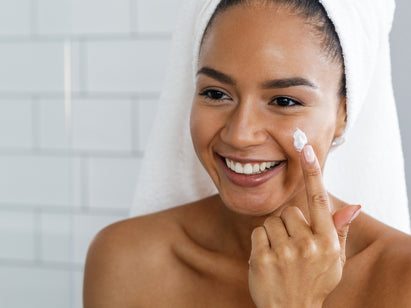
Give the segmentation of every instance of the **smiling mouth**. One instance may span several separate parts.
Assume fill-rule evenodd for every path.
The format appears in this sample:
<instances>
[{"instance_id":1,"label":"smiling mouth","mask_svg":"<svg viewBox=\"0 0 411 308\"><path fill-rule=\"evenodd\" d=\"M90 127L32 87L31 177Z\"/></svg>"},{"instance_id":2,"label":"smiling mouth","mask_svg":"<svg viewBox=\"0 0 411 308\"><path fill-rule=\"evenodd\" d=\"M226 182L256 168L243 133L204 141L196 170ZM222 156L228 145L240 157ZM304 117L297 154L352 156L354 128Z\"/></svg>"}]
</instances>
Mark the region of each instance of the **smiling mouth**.
<instances>
[{"instance_id":1,"label":"smiling mouth","mask_svg":"<svg viewBox=\"0 0 411 308\"><path fill-rule=\"evenodd\" d=\"M234 161L227 158L224 158L225 163L228 168L234 172L238 174L252 175L261 174L269 171L273 169L282 163L282 161L276 161L257 163L243 163Z\"/></svg>"}]
</instances>

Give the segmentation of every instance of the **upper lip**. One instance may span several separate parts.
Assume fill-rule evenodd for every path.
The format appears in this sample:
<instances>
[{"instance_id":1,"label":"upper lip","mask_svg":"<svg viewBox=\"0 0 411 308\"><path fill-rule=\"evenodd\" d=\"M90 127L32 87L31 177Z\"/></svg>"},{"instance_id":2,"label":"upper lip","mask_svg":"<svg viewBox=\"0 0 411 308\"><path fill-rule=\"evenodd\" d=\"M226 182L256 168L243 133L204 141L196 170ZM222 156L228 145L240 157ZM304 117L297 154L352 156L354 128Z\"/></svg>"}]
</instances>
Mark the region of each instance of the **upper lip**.
<instances>
[{"instance_id":1,"label":"upper lip","mask_svg":"<svg viewBox=\"0 0 411 308\"><path fill-rule=\"evenodd\" d=\"M229 155L217 154L223 158L226 158L233 161L243 163L254 163L273 162L280 162L285 160L268 159L264 159L248 158L242 158Z\"/></svg>"}]
</instances>

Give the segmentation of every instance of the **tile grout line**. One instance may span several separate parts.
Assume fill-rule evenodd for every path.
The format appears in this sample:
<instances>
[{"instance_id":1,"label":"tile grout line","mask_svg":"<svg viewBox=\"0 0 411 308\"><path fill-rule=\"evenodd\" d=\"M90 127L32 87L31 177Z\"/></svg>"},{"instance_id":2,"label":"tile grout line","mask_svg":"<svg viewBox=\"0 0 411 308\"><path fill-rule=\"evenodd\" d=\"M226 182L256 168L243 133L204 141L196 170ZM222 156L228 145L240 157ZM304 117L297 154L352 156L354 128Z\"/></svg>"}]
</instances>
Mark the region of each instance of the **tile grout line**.
<instances>
[{"instance_id":1,"label":"tile grout line","mask_svg":"<svg viewBox=\"0 0 411 308\"><path fill-rule=\"evenodd\" d=\"M126 215L128 212L128 208L103 208L99 207L93 208L74 208L70 206L63 207L61 206L57 207L36 205L24 204L7 204L9 205L0 204L0 212L4 212L25 213L29 212L34 213L37 211L42 214L65 215L81 215L104 216L118 216L120 217Z\"/></svg>"},{"instance_id":2,"label":"tile grout line","mask_svg":"<svg viewBox=\"0 0 411 308\"><path fill-rule=\"evenodd\" d=\"M41 147L40 142L41 144L40 135L40 127L39 129L40 121L40 105L39 98L33 96L31 105L32 105L32 150L34 151L38 151Z\"/></svg>"},{"instance_id":3,"label":"tile grout line","mask_svg":"<svg viewBox=\"0 0 411 308\"><path fill-rule=\"evenodd\" d=\"M131 125L132 133L131 131L132 145L132 152L134 153L138 153L140 140L139 135L140 131L138 125L139 121L138 120L140 117L140 101L138 98L134 98L131 102Z\"/></svg>"},{"instance_id":4,"label":"tile grout line","mask_svg":"<svg viewBox=\"0 0 411 308\"><path fill-rule=\"evenodd\" d=\"M30 11L31 9L30 24L30 39L33 39L37 33L38 29L37 28L37 20L38 22L37 14L38 4L38 0L31 0L31 6Z\"/></svg>"},{"instance_id":5,"label":"tile grout line","mask_svg":"<svg viewBox=\"0 0 411 308\"><path fill-rule=\"evenodd\" d=\"M81 92L83 93L87 93L87 44L86 40L82 39L83 40L79 40L79 68L79 87Z\"/></svg>"},{"instance_id":6,"label":"tile grout line","mask_svg":"<svg viewBox=\"0 0 411 308\"><path fill-rule=\"evenodd\" d=\"M159 91L145 92L113 92L115 91L107 92L92 92L86 91L80 90L82 91L74 91L72 95L72 99L100 99L104 100L121 99L123 100L131 98L136 98L157 99L161 96ZM13 100L30 99L64 99L64 92L26 92L28 93L20 92L0 92L0 99L9 99Z\"/></svg>"},{"instance_id":7,"label":"tile grout line","mask_svg":"<svg viewBox=\"0 0 411 308\"><path fill-rule=\"evenodd\" d=\"M84 210L89 210L89 191L88 193L89 185L88 181L89 177L89 166L90 160L88 156L86 156L81 159L81 177L80 175L81 181L81 209Z\"/></svg>"},{"instance_id":8,"label":"tile grout line","mask_svg":"<svg viewBox=\"0 0 411 308\"><path fill-rule=\"evenodd\" d=\"M40 149L32 147L34 148L20 149L22 148L0 148L0 157L7 156L23 157L28 156L43 157L66 158L87 158L90 156L97 158L110 158L114 159L123 158L125 159L130 158L141 158L145 155L143 151L132 152L128 151L119 151L117 152L89 150L91 151L83 150L75 150L75 151L52 149L44 148Z\"/></svg>"},{"instance_id":9,"label":"tile grout line","mask_svg":"<svg viewBox=\"0 0 411 308\"><path fill-rule=\"evenodd\" d=\"M129 0L130 2L130 32L133 36L133 34L138 34L138 20L137 13L138 5L137 1L139 0Z\"/></svg>"},{"instance_id":10,"label":"tile grout line","mask_svg":"<svg viewBox=\"0 0 411 308\"><path fill-rule=\"evenodd\" d=\"M34 224L34 260L36 264L38 264L42 262L42 246L43 242L41 226L42 224L42 209L40 208L35 208L33 212Z\"/></svg>"},{"instance_id":11,"label":"tile grout line","mask_svg":"<svg viewBox=\"0 0 411 308\"><path fill-rule=\"evenodd\" d=\"M59 262L54 262L50 261L42 262L44 261L36 262L16 259L0 258L0 267L22 267L36 269L60 270L75 271L82 272L84 269L84 264L79 263Z\"/></svg>"},{"instance_id":12,"label":"tile grout line","mask_svg":"<svg viewBox=\"0 0 411 308\"><path fill-rule=\"evenodd\" d=\"M130 40L150 41L157 40L169 40L173 37L171 32L126 32L119 34L77 34L68 35L63 33L59 34L38 34L33 32L31 35L0 35L0 44L7 43L25 43L34 41L39 42L49 42L62 41L65 39L69 39L73 41L81 40L94 42L97 41L103 42L107 41Z\"/></svg>"}]
</instances>

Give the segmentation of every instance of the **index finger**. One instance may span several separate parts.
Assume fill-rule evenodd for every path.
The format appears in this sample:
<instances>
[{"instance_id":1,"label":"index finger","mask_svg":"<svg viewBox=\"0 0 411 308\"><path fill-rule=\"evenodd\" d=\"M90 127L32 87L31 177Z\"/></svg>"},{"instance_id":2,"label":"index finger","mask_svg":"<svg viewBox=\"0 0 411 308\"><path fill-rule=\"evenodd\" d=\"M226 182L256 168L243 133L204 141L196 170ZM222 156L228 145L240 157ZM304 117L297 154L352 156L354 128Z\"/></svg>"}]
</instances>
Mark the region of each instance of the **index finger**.
<instances>
[{"instance_id":1,"label":"index finger","mask_svg":"<svg viewBox=\"0 0 411 308\"><path fill-rule=\"evenodd\" d=\"M311 226L313 233L328 233L335 229L331 212L328 194L324 186L322 176L321 168L312 147L310 145L306 145L302 151L301 160L301 164L303 171L310 214Z\"/></svg>"}]
</instances>

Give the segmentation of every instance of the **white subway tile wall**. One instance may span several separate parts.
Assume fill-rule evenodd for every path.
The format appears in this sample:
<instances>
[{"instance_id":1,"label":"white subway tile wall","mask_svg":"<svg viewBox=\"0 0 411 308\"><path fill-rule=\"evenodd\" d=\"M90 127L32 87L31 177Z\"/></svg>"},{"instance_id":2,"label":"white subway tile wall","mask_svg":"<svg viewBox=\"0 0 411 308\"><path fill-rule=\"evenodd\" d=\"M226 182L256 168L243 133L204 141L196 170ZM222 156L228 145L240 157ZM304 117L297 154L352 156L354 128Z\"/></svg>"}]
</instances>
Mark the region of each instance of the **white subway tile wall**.
<instances>
[{"instance_id":1,"label":"white subway tile wall","mask_svg":"<svg viewBox=\"0 0 411 308\"><path fill-rule=\"evenodd\" d=\"M33 4L35 5L33 14L34 24L32 29L36 34L41 35L66 35L68 36L71 32L71 18L72 14L71 9L71 0L38 0Z\"/></svg>"},{"instance_id":2,"label":"white subway tile wall","mask_svg":"<svg viewBox=\"0 0 411 308\"><path fill-rule=\"evenodd\" d=\"M38 133L38 142L37 146L42 149L53 150L63 149L67 150L71 148L71 137L72 133L70 127L66 124L65 107L63 99L44 98L37 101L37 105Z\"/></svg>"},{"instance_id":3,"label":"white subway tile wall","mask_svg":"<svg viewBox=\"0 0 411 308\"><path fill-rule=\"evenodd\" d=\"M31 22L32 12L31 10L32 0L9 0L7 1L0 1L0 35L4 36L25 35L30 34L31 30Z\"/></svg>"},{"instance_id":4,"label":"white subway tile wall","mask_svg":"<svg viewBox=\"0 0 411 308\"><path fill-rule=\"evenodd\" d=\"M41 215L39 219L40 230L39 234L40 238L39 249L40 247L40 259L44 262L53 262L68 263L73 262L72 253L72 247L74 243L72 234L73 230L73 215L68 215L64 213L58 214L50 214L46 212L39 215Z\"/></svg>"},{"instance_id":5,"label":"white subway tile wall","mask_svg":"<svg viewBox=\"0 0 411 308\"><path fill-rule=\"evenodd\" d=\"M28 149L32 148L33 142L33 136L32 132L33 124L33 113L32 102L30 99L14 100L0 100L0 147L9 148L15 148ZM9 133L13 131L13 134Z\"/></svg>"},{"instance_id":6,"label":"white subway tile wall","mask_svg":"<svg viewBox=\"0 0 411 308\"><path fill-rule=\"evenodd\" d=\"M2 211L0 217L0 259L19 260L25 260L32 261L36 258L35 236L37 235L35 231L35 216L34 211L30 210L22 212Z\"/></svg>"},{"instance_id":7,"label":"white subway tile wall","mask_svg":"<svg viewBox=\"0 0 411 308\"><path fill-rule=\"evenodd\" d=\"M63 92L64 80L63 42L53 41L38 41L25 39L24 41L11 42L7 41L0 43L0 93L18 93L28 95L32 93Z\"/></svg>"},{"instance_id":8,"label":"white subway tile wall","mask_svg":"<svg viewBox=\"0 0 411 308\"><path fill-rule=\"evenodd\" d=\"M180 0L2 0L0 7L0 307L82 308L82 282L84 262L89 244L97 232L109 224L126 218L133 199L140 164L155 114L167 64L172 31L176 25ZM65 48L70 42L71 102L65 95Z\"/></svg>"},{"instance_id":9,"label":"white subway tile wall","mask_svg":"<svg viewBox=\"0 0 411 308\"><path fill-rule=\"evenodd\" d=\"M40 155L32 153L28 155L24 154L6 155L0 155L0 204L8 204L16 206L21 205L33 205L31 206L46 205L55 207L64 206L70 206L72 181L71 174L72 159L69 157L55 157L48 155Z\"/></svg>"},{"instance_id":10,"label":"white subway tile wall","mask_svg":"<svg viewBox=\"0 0 411 308\"><path fill-rule=\"evenodd\" d=\"M101 34L103 35L117 33L121 34L130 32L131 18L131 5L132 1L128 0L71 0L72 7L71 14L72 14L71 31L74 34Z\"/></svg>"},{"instance_id":11,"label":"white subway tile wall","mask_svg":"<svg viewBox=\"0 0 411 308\"><path fill-rule=\"evenodd\" d=\"M115 41L93 41L86 43L86 60L85 66L87 83L85 88L91 92L101 92L105 93L116 92L128 93L137 91L144 93L158 92L162 86L164 78L165 68L168 62L167 56L170 45L170 40L158 39L132 40L120 39Z\"/></svg>"},{"instance_id":12,"label":"white subway tile wall","mask_svg":"<svg viewBox=\"0 0 411 308\"><path fill-rule=\"evenodd\" d=\"M91 207L102 208L122 208L127 211L134 198L135 185L137 181L140 159L136 158L91 158L88 167L88 180L87 185L89 194L88 197L88 203Z\"/></svg>"},{"instance_id":13,"label":"white subway tile wall","mask_svg":"<svg viewBox=\"0 0 411 308\"><path fill-rule=\"evenodd\" d=\"M174 29L179 12L179 8L183 0L176 0L172 1L166 0L153 0L149 1L145 0L137 0L137 6L135 7L137 18L137 27L136 31L148 33L164 32L166 33Z\"/></svg>"},{"instance_id":14,"label":"white subway tile wall","mask_svg":"<svg viewBox=\"0 0 411 308\"><path fill-rule=\"evenodd\" d=\"M131 104L130 100L113 100L91 99L73 100L72 111L72 141L73 149L85 151L105 151L128 152L132 151L131 108Z\"/></svg>"},{"instance_id":15,"label":"white subway tile wall","mask_svg":"<svg viewBox=\"0 0 411 308\"><path fill-rule=\"evenodd\" d=\"M0 288L1 292L0 301L0 307L21 308L25 307L40 308L69 308L73 307L73 300L71 294L71 276L74 276L73 270L56 268L46 268L39 266L20 266L11 264L7 266L0 266Z\"/></svg>"}]
</instances>

